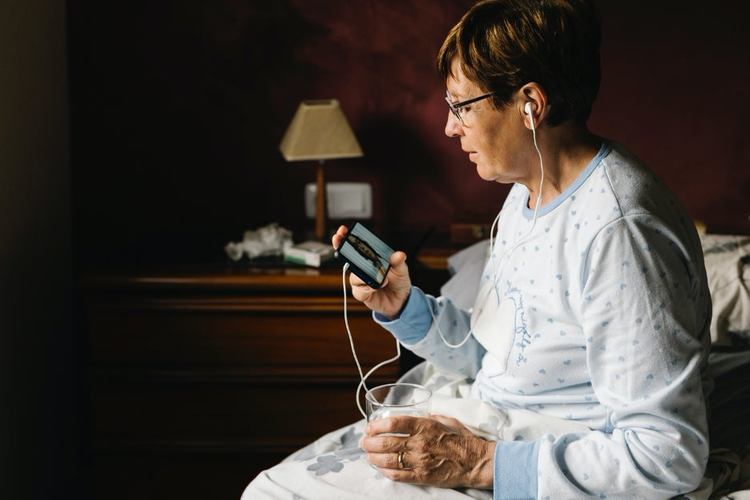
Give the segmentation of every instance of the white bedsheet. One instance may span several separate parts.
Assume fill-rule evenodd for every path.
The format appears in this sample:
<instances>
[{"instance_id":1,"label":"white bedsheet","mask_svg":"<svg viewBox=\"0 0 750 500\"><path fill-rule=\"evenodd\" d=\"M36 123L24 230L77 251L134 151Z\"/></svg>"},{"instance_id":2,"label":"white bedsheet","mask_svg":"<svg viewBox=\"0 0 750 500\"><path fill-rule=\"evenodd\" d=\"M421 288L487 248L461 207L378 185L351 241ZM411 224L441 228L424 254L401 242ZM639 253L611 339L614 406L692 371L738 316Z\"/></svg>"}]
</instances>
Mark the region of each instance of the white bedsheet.
<instances>
[{"instance_id":1,"label":"white bedsheet","mask_svg":"<svg viewBox=\"0 0 750 500\"><path fill-rule=\"evenodd\" d=\"M398 483L388 480L364 459L365 452L358 445L366 422L361 420L324 436L290 456L277 466L263 472L250 483L243 494L241 500L416 500L438 499L443 500L492 499L492 491L473 489L447 489ZM501 410L484 402L466 398L469 387L468 381L449 374L436 371L432 365L424 362L402 377L401 381L423 384L434 391L432 412L457 418L476 434L492 440L534 439L544 434L558 434L583 428L583 424L553 418L522 410ZM723 449L712 452L707 474L699 490L679 498L686 500L726 499L737 500L750 499L750 455L746 454L744 462L737 453Z\"/></svg>"}]
</instances>

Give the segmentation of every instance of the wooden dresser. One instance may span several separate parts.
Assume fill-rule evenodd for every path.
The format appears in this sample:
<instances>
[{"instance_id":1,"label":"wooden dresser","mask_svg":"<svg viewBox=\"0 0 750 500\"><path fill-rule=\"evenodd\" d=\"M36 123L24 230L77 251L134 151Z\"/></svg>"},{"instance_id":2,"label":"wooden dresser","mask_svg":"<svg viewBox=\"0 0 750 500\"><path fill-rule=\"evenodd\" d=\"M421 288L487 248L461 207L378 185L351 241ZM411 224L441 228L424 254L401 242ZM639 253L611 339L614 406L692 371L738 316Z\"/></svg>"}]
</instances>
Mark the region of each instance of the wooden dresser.
<instances>
[{"instance_id":1,"label":"wooden dresser","mask_svg":"<svg viewBox=\"0 0 750 500\"><path fill-rule=\"evenodd\" d=\"M354 397L359 378L344 324L341 268L259 267L221 265L129 270L89 273L81 281L84 326L87 339L87 360L93 497L112 499L238 499L245 485L259 472L323 434L360 419ZM396 354L392 337L372 321L371 313L350 297L348 301L349 322L364 371ZM395 380L403 369L397 362L380 369L371 379L372 384Z\"/></svg>"}]
</instances>

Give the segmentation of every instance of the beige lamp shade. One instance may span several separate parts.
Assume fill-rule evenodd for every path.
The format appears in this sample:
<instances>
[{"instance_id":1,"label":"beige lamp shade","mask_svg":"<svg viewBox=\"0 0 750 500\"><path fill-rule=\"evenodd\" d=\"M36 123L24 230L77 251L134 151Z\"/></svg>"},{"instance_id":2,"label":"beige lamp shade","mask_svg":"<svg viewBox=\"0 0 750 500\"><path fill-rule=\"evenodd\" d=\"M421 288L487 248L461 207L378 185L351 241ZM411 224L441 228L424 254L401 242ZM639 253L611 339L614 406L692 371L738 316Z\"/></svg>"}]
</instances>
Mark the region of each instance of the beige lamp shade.
<instances>
[{"instance_id":1,"label":"beige lamp shade","mask_svg":"<svg viewBox=\"0 0 750 500\"><path fill-rule=\"evenodd\" d=\"M288 161L317 160L326 160L340 158L350 158L363 156L360 146L337 100L333 99L325 100L310 100L301 102L279 146L282 156Z\"/></svg>"}]
</instances>

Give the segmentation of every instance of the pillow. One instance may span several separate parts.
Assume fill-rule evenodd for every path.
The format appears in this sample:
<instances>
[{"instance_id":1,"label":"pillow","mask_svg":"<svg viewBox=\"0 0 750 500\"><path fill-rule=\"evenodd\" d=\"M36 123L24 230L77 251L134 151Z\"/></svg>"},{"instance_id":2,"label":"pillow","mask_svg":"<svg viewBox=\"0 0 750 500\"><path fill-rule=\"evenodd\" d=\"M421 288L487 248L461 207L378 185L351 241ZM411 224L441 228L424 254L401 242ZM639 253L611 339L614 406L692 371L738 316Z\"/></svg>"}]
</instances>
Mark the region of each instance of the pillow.
<instances>
[{"instance_id":1,"label":"pillow","mask_svg":"<svg viewBox=\"0 0 750 500\"><path fill-rule=\"evenodd\" d=\"M750 339L750 236L705 234L701 238L709 287L713 304L711 328L712 343L716 346L724 346L735 347L747 344Z\"/></svg>"},{"instance_id":2,"label":"pillow","mask_svg":"<svg viewBox=\"0 0 750 500\"><path fill-rule=\"evenodd\" d=\"M454 254L448 258L448 271L452 276L441 288L441 295L450 299L459 307L467 310L473 308L483 270L488 258L490 240L486 239L478 242Z\"/></svg>"}]
</instances>

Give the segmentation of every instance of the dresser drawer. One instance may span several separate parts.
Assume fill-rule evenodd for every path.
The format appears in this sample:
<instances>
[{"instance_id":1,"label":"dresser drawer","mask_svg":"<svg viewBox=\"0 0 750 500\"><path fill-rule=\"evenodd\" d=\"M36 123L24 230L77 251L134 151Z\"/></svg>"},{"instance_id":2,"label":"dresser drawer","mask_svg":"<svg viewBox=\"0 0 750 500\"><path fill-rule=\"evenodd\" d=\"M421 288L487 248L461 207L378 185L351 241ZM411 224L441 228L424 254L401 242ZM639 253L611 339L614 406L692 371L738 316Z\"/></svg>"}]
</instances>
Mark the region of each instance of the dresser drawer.
<instances>
[{"instance_id":1,"label":"dresser drawer","mask_svg":"<svg viewBox=\"0 0 750 500\"><path fill-rule=\"evenodd\" d=\"M258 369L287 367L291 369L317 367L325 370L334 367L356 370L344 321L342 302L334 299L285 299L283 304L261 301L226 299L222 305L218 299L209 302L185 298L178 300L117 304L98 303L90 308L88 319L90 357L93 365L102 367L175 366L253 367ZM395 354L395 342L391 335L372 320L371 313L360 305L350 304L348 314L350 327L360 361L366 365L373 365Z\"/></svg>"}]
</instances>

